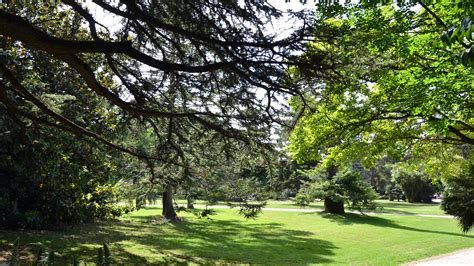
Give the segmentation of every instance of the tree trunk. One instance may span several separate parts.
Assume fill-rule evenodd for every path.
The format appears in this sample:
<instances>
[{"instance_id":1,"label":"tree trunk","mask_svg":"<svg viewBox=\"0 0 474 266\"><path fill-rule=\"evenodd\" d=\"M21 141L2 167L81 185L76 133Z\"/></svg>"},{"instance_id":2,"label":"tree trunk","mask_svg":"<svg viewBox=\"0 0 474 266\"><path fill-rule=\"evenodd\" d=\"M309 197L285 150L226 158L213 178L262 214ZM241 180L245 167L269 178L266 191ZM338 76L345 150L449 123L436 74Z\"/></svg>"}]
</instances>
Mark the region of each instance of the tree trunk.
<instances>
[{"instance_id":1,"label":"tree trunk","mask_svg":"<svg viewBox=\"0 0 474 266\"><path fill-rule=\"evenodd\" d=\"M141 197L136 196L138 197L135 197L135 206L136 210L140 210L143 206L143 201L139 198ZM133 184L136 185L138 183L138 179L135 177L133 180Z\"/></svg>"},{"instance_id":2,"label":"tree trunk","mask_svg":"<svg viewBox=\"0 0 474 266\"><path fill-rule=\"evenodd\" d=\"M191 197L189 196L187 196L187 208L190 209L194 209L193 201Z\"/></svg>"},{"instance_id":3,"label":"tree trunk","mask_svg":"<svg viewBox=\"0 0 474 266\"><path fill-rule=\"evenodd\" d=\"M343 214L345 213L344 206L344 202L338 202L333 200L329 197L328 197L324 199L324 202L325 212L336 214Z\"/></svg>"},{"instance_id":4,"label":"tree trunk","mask_svg":"<svg viewBox=\"0 0 474 266\"><path fill-rule=\"evenodd\" d=\"M166 219L170 221L175 221L179 220L176 213L174 209L172 197L173 193L173 188L171 184L167 184L164 186L164 190L162 198L162 206L163 204L162 216Z\"/></svg>"},{"instance_id":5,"label":"tree trunk","mask_svg":"<svg viewBox=\"0 0 474 266\"><path fill-rule=\"evenodd\" d=\"M144 203L144 202L143 198L137 197L135 199L135 207L138 211L139 210L143 207Z\"/></svg>"}]
</instances>

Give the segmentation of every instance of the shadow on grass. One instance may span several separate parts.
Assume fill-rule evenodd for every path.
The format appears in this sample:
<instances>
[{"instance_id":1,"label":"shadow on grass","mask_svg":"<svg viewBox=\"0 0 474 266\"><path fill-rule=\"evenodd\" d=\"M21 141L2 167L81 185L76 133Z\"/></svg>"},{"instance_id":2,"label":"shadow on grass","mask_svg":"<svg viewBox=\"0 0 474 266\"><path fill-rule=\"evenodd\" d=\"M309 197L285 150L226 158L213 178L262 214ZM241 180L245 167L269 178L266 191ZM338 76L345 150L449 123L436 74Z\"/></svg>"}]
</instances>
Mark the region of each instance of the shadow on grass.
<instances>
[{"instance_id":1,"label":"shadow on grass","mask_svg":"<svg viewBox=\"0 0 474 266\"><path fill-rule=\"evenodd\" d=\"M33 261L39 249L41 248L55 252L56 261L61 265L72 264L74 257L84 262L95 262L99 247L104 243L108 243L113 254L113 258L121 262L121 258L134 263L146 263L146 260L126 251L119 246L114 244L126 239L126 235L121 232L116 232L111 234L110 228L116 227L118 223L98 223L77 226L63 231L58 230L52 231L43 230L39 231L29 230L19 230L15 231L5 230L0 230L0 266L4 262L8 260L13 248L13 242L18 238L20 250L20 262L24 263Z\"/></svg>"},{"instance_id":2,"label":"shadow on grass","mask_svg":"<svg viewBox=\"0 0 474 266\"><path fill-rule=\"evenodd\" d=\"M379 204L375 210L374 210L370 212L379 213L395 214L404 215L410 215L425 214L423 213L422 213L414 211L407 211L401 210L395 209L397 210L389 209L393 207L394 206L387 206L381 205Z\"/></svg>"},{"instance_id":3,"label":"shadow on grass","mask_svg":"<svg viewBox=\"0 0 474 266\"><path fill-rule=\"evenodd\" d=\"M373 212L378 213L384 213L391 214L408 215L415 215L420 213L415 212L396 210L387 209L383 207L380 207Z\"/></svg>"},{"instance_id":4,"label":"shadow on grass","mask_svg":"<svg viewBox=\"0 0 474 266\"><path fill-rule=\"evenodd\" d=\"M72 261L72 257L79 258L84 261L93 262L97 253L97 246L104 242L109 243L114 260L121 263L130 264L170 263L177 264L190 262L200 264L221 262L248 263L330 263L335 247L331 242L314 238L311 232L285 229L281 223L255 223L236 220L192 220L170 224L150 224L151 216L134 216L139 222L121 222L79 226L66 232L23 232L19 234L8 231L0 231L0 249L8 243L12 243L17 235L20 235L20 243L28 243L24 249L24 253L35 253L40 245L59 252L59 261L67 262Z\"/></svg>"},{"instance_id":5,"label":"shadow on grass","mask_svg":"<svg viewBox=\"0 0 474 266\"><path fill-rule=\"evenodd\" d=\"M366 224L374 226L397 229L427 233L442 234L446 235L464 237L473 239L474 237L466 234L441 231L429 230L421 228L412 227L400 225L389 219L384 218L376 216L361 215L353 213L339 214L331 214L322 212L317 214L323 218L328 219L332 221L342 225L361 224Z\"/></svg>"},{"instance_id":6,"label":"shadow on grass","mask_svg":"<svg viewBox=\"0 0 474 266\"><path fill-rule=\"evenodd\" d=\"M151 252L159 252L168 251L176 249L186 254L185 258L178 258L178 261L182 259L193 262L202 263L209 263L219 261L246 263L322 263L327 263L331 261L328 257L334 255L332 251L335 247L327 241L311 238L312 233L305 231L284 229L280 223L273 223L255 224L248 222L233 220L198 220L178 223L168 224L172 229L160 234L155 234L136 238L132 241L149 248ZM131 230L140 229L140 225L128 224ZM175 262L172 256L167 256L167 262ZM197 259L192 260L193 256Z\"/></svg>"}]
</instances>

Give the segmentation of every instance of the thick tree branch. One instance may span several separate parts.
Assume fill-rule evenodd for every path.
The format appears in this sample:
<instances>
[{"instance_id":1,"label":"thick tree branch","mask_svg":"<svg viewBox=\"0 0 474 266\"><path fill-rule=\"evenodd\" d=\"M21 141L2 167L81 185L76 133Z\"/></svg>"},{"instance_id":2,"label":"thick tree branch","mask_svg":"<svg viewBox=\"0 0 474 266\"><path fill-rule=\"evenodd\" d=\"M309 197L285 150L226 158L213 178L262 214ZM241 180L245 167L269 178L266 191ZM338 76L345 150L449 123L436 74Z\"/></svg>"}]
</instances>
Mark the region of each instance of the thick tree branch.
<instances>
[{"instance_id":1,"label":"thick tree branch","mask_svg":"<svg viewBox=\"0 0 474 266\"><path fill-rule=\"evenodd\" d=\"M22 18L0 9L0 34L7 36L22 42L26 46L54 54L101 53L108 54L119 53L124 54L134 59L151 67L167 72L181 71L192 73L199 73L213 71L229 67L238 63L236 61L212 63L207 65L193 66L184 64L170 63L156 59L135 49L130 42L90 41L65 40L51 36L35 28Z\"/></svg>"},{"instance_id":2,"label":"thick tree branch","mask_svg":"<svg viewBox=\"0 0 474 266\"><path fill-rule=\"evenodd\" d=\"M456 128L452 126L448 126L449 131L459 137L461 141L467 144L469 144L474 145L474 139L469 137L464 134L459 130Z\"/></svg>"},{"instance_id":3,"label":"thick tree branch","mask_svg":"<svg viewBox=\"0 0 474 266\"><path fill-rule=\"evenodd\" d=\"M448 29L448 27L440 17L434 12L425 4L424 5L423 1L419 0L418 3L432 16L433 16L439 25L441 25L443 28Z\"/></svg>"},{"instance_id":4,"label":"thick tree branch","mask_svg":"<svg viewBox=\"0 0 474 266\"><path fill-rule=\"evenodd\" d=\"M78 57L74 55L64 54L56 54L57 58L67 63L72 68L77 71L89 87L91 89L99 95L107 99L117 106L133 115L149 117L147 116L166 117L170 118L173 117L177 118L190 117L200 115L214 117L225 117L225 116L208 112L199 112L195 111L185 112L181 112L177 111L173 112L137 108L130 103L126 102L106 88L100 84L100 82L95 78L95 74L88 64L87 64Z\"/></svg>"}]
</instances>

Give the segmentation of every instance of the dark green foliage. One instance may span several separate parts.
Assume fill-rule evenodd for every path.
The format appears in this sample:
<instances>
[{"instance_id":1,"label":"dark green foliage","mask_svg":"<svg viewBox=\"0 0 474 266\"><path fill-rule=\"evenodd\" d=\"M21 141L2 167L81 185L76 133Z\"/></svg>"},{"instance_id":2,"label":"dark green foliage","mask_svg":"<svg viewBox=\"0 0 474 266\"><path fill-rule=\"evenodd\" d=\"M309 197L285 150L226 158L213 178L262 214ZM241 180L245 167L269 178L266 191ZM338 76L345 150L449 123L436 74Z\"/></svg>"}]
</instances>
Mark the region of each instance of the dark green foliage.
<instances>
[{"instance_id":1,"label":"dark green foliage","mask_svg":"<svg viewBox=\"0 0 474 266\"><path fill-rule=\"evenodd\" d=\"M237 150L229 142L241 143L248 150L272 150L270 133L275 125L283 123L283 103L278 105L272 103L286 101L277 97L282 86L281 75L286 72L289 61L298 60L290 53L301 48L307 29L303 28L283 40L269 33L263 34L266 24L283 13L267 3L248 1L242 5L232 2L198 3L192 0L181 2L167 1L160 3L144 1L126 2L127 9L136 11L141 9L136 18L148 17L142 24L129 27L130 13L119 21L120 37L89 19L97 14L88 14L87 6L80 1L60 2L48 9L41 5L9 3L0 7L2 18L11 17L24 22L23 26L43 36L51 34L52 39L69 42L89 40L101 48L96 51L63 51L57 53L67 55L59 57L47 47L56 47L47 43L43 48L4 34L5 26L0 27L2 35L6 41L8 56L1 72L5 75L11 99L24 98L25 90L33 93L27 100L38 110L27 110L20 118L28 122L33 111L43 119L35 119L35 123L62 129L99 142L107 147L127 153L145 161L150 174L142 178L154 184L172 181L174 187L187 183L191 186L205 178L213 157L227 158ZM35 95L42 96L48 87L56 94L73 87L72 93L79 100L71 104L73 111L93 114L85 119L74 112L52 112L44 99L34 99ZM137 124L154 136L147 142L128 140L120 131ZM120 17L122 3L104 2L98 9L119 11L116 15ZM268 107L263 105L256 93L259 86L268 98ZM141 59L124 52L111 51L116 45L125 47ZM91 100L107 99L99 109ZM116 120L124 117L129 119L123 128ZM45 71L51 78L38 80ZM62 80L70 81L73 86L63 86ZM38 72L30 67L41 62ZM143 202L140 196L136 207L141 208ZM150 24L148 18L160 18ZM173 219L170 211L163 216ZM30 36L34 44L37 36ZM141 65L152 67L146 71ZM135 127L132 132L141 131ZM135 36L133 41L127 36ZM17 108L18 102L11 105Z\"/></svg>"},{"instance_id":2,"label":"dark green foliage","mask_svg":"<svg viewBox=\"0 0 474 266\"><path fill-rule=\"evenodd\" d=\"M39 229L91 221L97 219L106 219L120 216L126 209L114 205L116 196L114 187L109 183L109 179L114 173L111 163L100 154L100 150L91 147L56 131L44 135L38 131L23 136L11 126L8 131L4 126L8 124L6 120L2 121L0 117L0 227L7 228L24 228Z\"/></svg>"},{"instance_id":3,"label":"dark green foliage","mask_svg":"<svg viewBox=\"0 0 474 266\"><path fill-rule=\"evenodd\" d=\"M272 175L268 175L268 179L267 186L273 193L272 198L280 200L286 200L297 195L297 193L300 188L303 181L309 181L308 178L301 170L307 170L316 165L313 163L307 163L299 164L295 161L287 160L284 159L279 161L278 165L275 168Z\"/></svg>"},{"instance_id":4,"label":"dark green foliage","mask_svg":"<svg viewBox=\"0 0 474 266\"><path fill-rule=\"evenodd\" d=\"M346 196L346 201L350 209L355 209L361 212L364 210L372 210L376 209L376 205L374 201L377 197L377 195L373 188L364 180L360 174L356 173L347 170L344 172L339 173L336 177L344 189Z\"/></svg>"},{"instance_id":5,"label":"dark green foliage","mask_svg":"<svg viewBox=\"0 0 474 266\"><path fill-rule=\"evenodd\" d=\"M396 160L388 156L384 156L376 161L374 165L370 166L365 166L360 162L354 162L354 169L362 175L368 182L380 195L384 195L388 194L386 186L390 184L391 176L391 170L392 164L396 162Z\"/></svg>"},{"instance_id":6,"label":"dark green foliage","mask_svg":"<svg viewBox=\"0 0 474 266\"><path fill-rule=\"evenodd\" d=\"M399 171L394 174L394 179L396 183L401 189L407 201L411 203L418 202L430 203L432 201L432 197L436 191L436 186L432 184L430 180L417 173L410 173L403 171Z\"/></svg>"},{"instance_id":7,"label":"dark green foliage","mask_svg":"<svg viewBox=\"0 0 474 266\"><path fill-rule=\"evenodd\" d=\"M461 175L448 180L446 188L444 192L444 197L441 206L443 210L457 218L461 227L464 232L467 232L471 230L474 223L474 164L471 164Z\"/></svg>"},{"instance_id":8,"label":"dark green foliage","mask_svg":"<svg viewBox=\"0 0 474 266\"><path fill-rule=\"evenodd\" d=\"M241 203L239 213L247 219L253 219L257 217L262 211L262 209L266 204L265 202L261 203L251 204L253 203L246 203L246 202L242 204Z\"/></svg>"},{"instance_id":9,"label":"dark green foliage","mask_svg":"<svg viewBox=\"0 0 474 266\"><path fill-rule=\"evenodd\" d=\"M238 202L239 210L239 214L240 214L247 219L255 218L261 213L262 209L266 204L265 200L269 197L262 189L258 181L251 179L239 179L232 185L227 188L228 193L227 200L230 206L232 206L231 202Z\"/></svg>"},{"instance_id":10,"label":"dark green foliage","mask_svg":"<svg viewBox=\"0 0 474 266\"><path fill-rule=\"evenodd\" d=\"M174 207L176 212L187 211L187 208L186 207L175 204L175 205Z\"/></svg>"},{"instance_id":11,"label":"dark green foliage","mask_svg":"<svg viewBox=\"0 0 474 266\"><path fill-rule=\"evenodd\" d=\"M387 186L385 190L387 196L388 195L388 200L392 201L396 200L399 201L404 198L403 192L401 188L400 188L398 184L391 184Z\"/></svg>"},{"instance_id":12,"label":"dark green foliage","mask_svg":"<svg viewBox=\"0 0 474 266\"><path fill-rule=\"evenodd\" d=\"M204 209L187 208L183 206L176 206L175 208L176 212L187 212L191 213L197 217L198 219L205 218L210 219L210 215L211 216L216 214L216 211L212 209L209 209L206 205L206 208Z\"/></svg>"}]
</instances>

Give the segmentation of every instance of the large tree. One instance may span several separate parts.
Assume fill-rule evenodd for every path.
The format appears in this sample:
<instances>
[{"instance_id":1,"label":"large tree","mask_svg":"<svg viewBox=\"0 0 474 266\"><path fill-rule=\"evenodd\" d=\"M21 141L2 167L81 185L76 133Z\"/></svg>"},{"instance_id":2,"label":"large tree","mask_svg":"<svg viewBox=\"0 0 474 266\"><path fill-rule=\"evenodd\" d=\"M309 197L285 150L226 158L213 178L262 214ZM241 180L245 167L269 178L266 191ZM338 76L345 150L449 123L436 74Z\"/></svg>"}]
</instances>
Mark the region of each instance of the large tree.
<instances>
[{"instance_id":1,"label":"large tree","mask_svg":"<svg viewBox=\"0 0 474 266\"><path fill-rule=\"evenodd\" d=\"M440 32L435 19L422 9L416 12L408 7L395 9L389 6L370 9L350 8L332 8L321 13L318 32L333 36L330 41L320 38L310 44L304 57L309 61L324 55L337 61L340 66L337 70L341 75L338 82L316 77L309 71L303 70L297 74L307 82L309 99L305 104L295 98L293 102L294 109L306 108L306 112L292 133L290 149L297 158L305 160L320 159L323 154L326 162L339 161L356 156L373 162L383 154L388 154L399 158L407 155L406 151L417 147L421 148L434 143L442 143L454 148L474 144L473 125L473 97L474 97L472 68L465 67L452 56L460 50L446 48L442 42L438 39ZM454 20L455 14L438 7L443 11Z\"/></svg>"},{"instance_id":2,"label":"large tree","mask_svg":"<svg viewBox=\"0 0 474 266\"><path fill-rule=\"evenodd\" d=\"M282 101L284 95L302 96L297 86L285 83L284 74L288 66L303 64L292 54L301 50L308 37L309 19L306 13L290 13L292 17L300 21L301 27L281 40L268 28L273 20L284 14L265 1L170 1L166 2L148 1L106 1L96 0L87 5L81 1L65 0L50 4L38 5L32 2L8 2L0 5L0 31L4 52L0 66L3 105L18 123L32 121L79 135L141 159L149 169L151 182L158 182L164 186L164 215L173 220L175 216L170 200L172 187L191 174L195 159L206 153L191 145L204 135L206 146L231 146L229 140L249 146L257 144L252 150L272 149L270 144L271 128L283 124L285 119L283 104L274 104ZM42 99L43 88L54 86L47 80L40 86L30 81L27 74L30 65L43 57L44 67L38 71L47 73L53 63L63 66L62 74L67 75L83 86L77 88L84 99L77 107L88 111L87 97L98 96L110 104L110 115L120 116L132 125L139 124L153 131L152 145L142 148L131 142L96 131L89 120L82 121L65 113L58 113ZM37 108L41 117L16 107L14 99L29 102ZM113 19L119 26L109 28L100 23L102 19L89 10L97 10ZM321 74L330 75L331 64L316 66ZM60 95L62 88L56 88Z\"/></svg>"},{"instance_id":3,"label":"large tree","mask_svg":"<svg viewBox=\"0 0 474 266\"><path fill-rule=\"evenodd\" d=\"M307 99L305 103L295 98L291 100L295 110L306 109L290 137L289 149L298 160L320 160L327 165L340 164L356 159L370 165L386 155L403 162L411 170L424 172L435 178L444 177L448 181L453 177L466 176L465 165L472 160L472 146L474 142L474 119L473 114L474 81L473 68L459 57L472 42L471 27L456 41L447 46L444 39L446 26L461 23L458 10L444 0L428 6L421 2L419 6L403 5L396 7L392 5L369 8L334 6L319 10L315 28L317 36L333 36L329 38L316 37L308 46L303 58L310 62L323 57L339 65L336 70L340 75L339 80L323 79L312 73L310 69L295 69L292 74L295 79L307 84ZM463 209L458 212L461 218L473 214Z\"/></svg>"}]
</instances>

